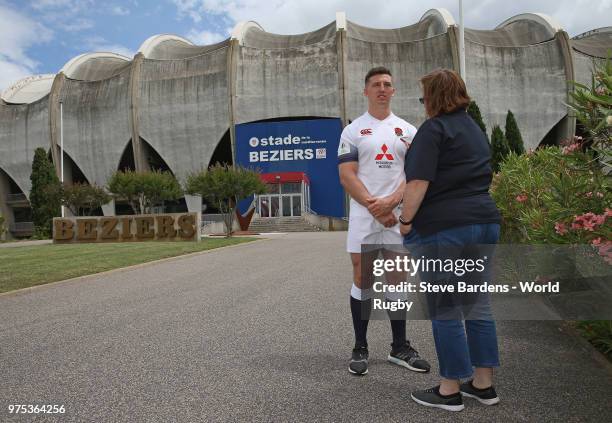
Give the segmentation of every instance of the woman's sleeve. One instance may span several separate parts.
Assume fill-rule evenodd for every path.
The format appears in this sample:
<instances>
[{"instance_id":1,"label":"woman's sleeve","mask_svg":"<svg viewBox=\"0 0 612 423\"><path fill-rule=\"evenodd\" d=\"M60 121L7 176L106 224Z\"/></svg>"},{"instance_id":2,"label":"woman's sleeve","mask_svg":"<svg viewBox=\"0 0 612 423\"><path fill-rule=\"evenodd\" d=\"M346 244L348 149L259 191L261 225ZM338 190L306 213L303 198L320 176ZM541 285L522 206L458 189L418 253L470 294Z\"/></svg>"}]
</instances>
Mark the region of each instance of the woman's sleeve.
<instances>
[{"instance_id":1,"label":"woman's sleeve","mask_svg":"<svg viewBox=\"0 0 612 423\"><path fill-rule=\"evenodd\" d=\"M406 155L404 168L407 182L414 180L426 180L431 182L435 181L437 172L438 160L443 134L441 124L435 119L429 119L421 125Z\"/></svg>"}]
</instances>

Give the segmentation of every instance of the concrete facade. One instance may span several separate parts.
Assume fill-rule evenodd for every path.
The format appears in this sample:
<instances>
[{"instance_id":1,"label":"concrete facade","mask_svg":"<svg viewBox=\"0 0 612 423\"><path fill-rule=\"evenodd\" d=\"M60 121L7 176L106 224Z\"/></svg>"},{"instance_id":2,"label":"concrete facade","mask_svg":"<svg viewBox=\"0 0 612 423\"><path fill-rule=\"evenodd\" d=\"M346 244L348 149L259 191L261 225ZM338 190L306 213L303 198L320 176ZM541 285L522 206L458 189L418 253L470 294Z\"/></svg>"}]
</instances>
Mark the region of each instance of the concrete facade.
<instances>
[{"instance_id":1,"label":"concrete facade","mask_svg":"<svg viewBox=\"0 0 612 423\"><path fill-rule=\"evenodd\" d=\"M391 68L397 87L393 112L418 126L426 118L418 99L420 95L419 77L437 67L459 69L458 29L452 15L443 9L432 9L413 25L395 29L374 29L351 23L339 12L336 21L307 34L289 35L270 34L253 21L238 24L229 39L209 46L198 46L177 35L156 35L146 40L132 60L113 53L88 53L70 60L57 75L32 77L19 81L0 96L0 183L2 190L29 195L31 164L35 147L49 148L59 175L60 101L63 108L64 153L68 168L64 171L68 183L77 169L88 182L104 185L128 152L137 171L147 169L154 152L179 179L207 167L221 140L228 138L234 148L234 125L266 119L310 117L339 117L345 124L362 114L367 105L363 93L363 77L370 67L382 65ZM466 80L470 94L479 105L489 131L494 124L503 125L508 109L514 112L527 148L533 148L550 135L557 141L574 133L575 123L567 115L567 80L589 81L593 61L603 60L612 45L611 28L590 31L570 40L559 24L544 15L527 13L510 18L490 31L465 29ZM0 198L0 211L12 222L5 191Z\"/></svg>"}]
</instances>

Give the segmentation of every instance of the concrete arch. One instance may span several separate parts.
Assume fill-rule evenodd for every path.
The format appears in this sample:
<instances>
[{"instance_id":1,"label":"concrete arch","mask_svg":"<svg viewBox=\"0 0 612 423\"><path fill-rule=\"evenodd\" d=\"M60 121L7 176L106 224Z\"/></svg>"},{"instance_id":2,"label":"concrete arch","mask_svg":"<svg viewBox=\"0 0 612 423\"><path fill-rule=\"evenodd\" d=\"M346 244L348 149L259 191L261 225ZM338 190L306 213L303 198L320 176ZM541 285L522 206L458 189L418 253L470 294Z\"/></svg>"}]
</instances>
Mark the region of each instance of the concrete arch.
<instances>
[{"instance_id":1,"label":"concrete arch","mask_svg":"<svg viewBox=\"0 0 612 423\"><path fill-rule=\"evenodd\" d=\"M0 166L15 180L17 184L25 193L31 189L31 166L36 148L41 147L47 151L49 147L49 118L48 101L49 95L29 104L14 104L8 105L0 104L0 152ZM0 198L0 204L5 199Z\"/></svg>"},{"instance_id":2,"label":"concrete arch","mask_svg":"<svg viewBox=\"0 0 612 423\"><path fill-rule=\"evenodd\" d=\"M153 146L179 179L191 172L200 170L207 165L216 143L229 126L229 81L228 70L230 49L229 45L193 57L171 60L156 60L144 59L141 64L138 78L132 82L137 103L138 136Z\"/></svg>"},{"instance_id":3,"label":"concrete arch","mask_svg":"<svg viewBox=\"0 0 612 423\"><path fill-rule=\"evenodd\" d=\"M430 22L428 29L427 36L428 38L447 31L450 26L455 26L457 25L453 17L450 12L446 9L442 8L434 8L426 11L420 19L418 23L425 22Z\"/></svg>"},{"instance_id":4,"label":"concrete arch","mask_svg":"<svg viewBox=\"0 0 612 423\"><path fill-rule=\"evenodd\" d=\"M218 43L202 46L195 45L192 41L180 36L171 34L159 34L148 38L140 47L138 53L143 55L144 59L161 60L167 60L184 59L197 56L221 48L229 43L229 38Z\"/></svg>"},{"instance_id":5,"label":"concrete arch","mask_svg":"<svg viewBox=\"0 0 612 423\"><path fill-rule=\"evenodd\" d=\"M30 191L31 187L24 187L22 183L11 173L7 167L0 166L0 178L3 172L9 179L9 182L11 182L18 187L22 194L26 196L26 197L29 202ZM0 186L0 192L5 191ZM3 199L9 192L4 193ZM1 180L0 183L4 183Z\"/></svg>"},{"instance_id":6,"label":"concrete arch","mask_svg":"<svg viewBox=\"0 0 612 423\"><path fill-rule=\"evenodd\" d=\"M438 35L447 33L448 27L432 15L422 20L415 24L403 27L392 29L385 29L366 27L350 21L347 22L347 37L365 42L376 43L403 43L417 41L433 37Z\"/></svg>"},{"instance_id":7,"label":"concrete arch","mask_svg":"<svg viewBox=\"0 0 612 423\"><path fill-rule=\"evenodd\" d=\"M43 98L50 93L55 75L53 74L43 74L41 75L29 76L18 81L2 92L0 98L5 102L9 104L29 104L37 101Z\"/></svg>"},{"instance_id":8,"label":"concrete arch","mask_svg":"<svg viewBox=\"0 0 612 423\"><path fill-rule=\"evenodd\" d=\"M592 57L597 58L604 59L608 57L610 50L612 50L612 26L609 26L591 30L576 36L570 40L571 47L575 50Z\"/></svg>"},{"instance_id":9,"label":"concrete arch","mask_svg":"<svg viewBox=\"0 0 612 423\"><path fill-rule=\"evenodd\" d=\"M171 34L157 34L150 37L142 43L138 50L138 52L143 54L146 58L152 55L155 49L161 44L168 41L173 41L186 44L186 45L193 46L195 45L189 40L180 36Z\"/></svg>"},{"instance_id":10,"label":"concrete arch","mask_svg":"<svg viewBox=\"0 0 612 423\"><path fill-rule=\"evenodd\" d=\"M149 142L144 138L141 137L140 140L141 145L145 148L145 156L149 162L149 169L154 170L169 171L172 175L176 177L177 175L176 169L173 167L164 155L164 154L157 149ZM159 166L151 166L151 164L156 164ZM159 158L159 160L155 159Z\"/></svg>"},{"instance_id":11,"label":"concrete arch","mask_svg":"<svg viewBox=\"0 0 612 423\"><path fill-rule=\"evenodd\" d=\"M555 39L558 33L563 32L561 26L546 15L533 13L527 13L518 15L504 21L492 30L478 30L467 28L465 30L465 35L466 41L488 46L503 47L523 47L530 46L546 42Z\"/></svg>"},{"instance_id":12,"label":"concrete arch","mask_svg":"<svg viewBox=\"0 0 612 423\"><path fill-rule=\"evenodd\" d=\"M75 175L74 170L76 169L78 173L80 174L87 184L92 184L92 181L90 179L68 151L64 149L63 153L65 157L64 158L64 179L63 177L65 183L73 182L75 179ZM77 176L77 183L79 178ZM61 181L61 174L60 179ZM59 156L59 150L58 153Z\"/></svg>"},{"instance_id":13,"label":"concrete arch","mask_svg":"<svg viewBox=\"0 0 612 423\"><path fill-rule=\"evenodd\" d=\"M97 81L86 81L64 78L57 88L57 98L62 100L63 110L64 149L68 152L89 182L103 185L109 176L116 170L116 166L123 152L125 143L131 138L129 85L130 81L130 72L123 72L112 77ZM58 147L60 143L59 113L58 100L49 105L55 109L51 122L56 153L54 159L56 167L59 163ZM62 80L59 76L55 80Z\"/></svg>"},{"instance_id":14,"label":"concrete arch","mask_svg":"<svg viewBox=\"0 0 612 423\"><path fill-rule=\"evenodd\" d=\"M252 47L262 49L279 49L300 48L316 44L334 38L336 33L336 20L319 29L306 33L298 34L284 35L267 32L257 24L251 25L246 25L242 34L242 41L241 46L246 47Z\"/></svg>"},{"instance_id":15,"label":"concrete arch","mask_svg":"<svg viewBox=\"0 0 612 423\"><path fill-rule=\"evenodd\" d=\"M238 41L240 45L243 45L244 36L249 29L254 28L261 31L266 32L261 25L254 21L243 21L236 24L231 33L231 39Z\"/></svg>"},{"instance_id":16,"label":"concrete arch","mask_svg":"<svg viewBox=\"0 0 612 423\"><path fill-rule=\"evenodd\" d=\"M506 20L499 24L495 29L499 29L507 26L515 22L520 21L530 21L536 23L545 29L549 34L550 38L554 37L556 33L563 30L562 26L553 18L545 14L539 13L526 13L517 15Z\"/></svg>"},{"instance_id":17,"label":"concrete arch","mask_svg":"<svg viewBox=\"0 0 612 423\"><path fill-rule=\"evenodd\" d=\"M109 52L96 52L92 53L85 53L75 57L66 63L59 72L72 79L88 81L97 81L111 77L123 71L130 63L130 59L122 55Z\"/></svg>"}]
</instances>

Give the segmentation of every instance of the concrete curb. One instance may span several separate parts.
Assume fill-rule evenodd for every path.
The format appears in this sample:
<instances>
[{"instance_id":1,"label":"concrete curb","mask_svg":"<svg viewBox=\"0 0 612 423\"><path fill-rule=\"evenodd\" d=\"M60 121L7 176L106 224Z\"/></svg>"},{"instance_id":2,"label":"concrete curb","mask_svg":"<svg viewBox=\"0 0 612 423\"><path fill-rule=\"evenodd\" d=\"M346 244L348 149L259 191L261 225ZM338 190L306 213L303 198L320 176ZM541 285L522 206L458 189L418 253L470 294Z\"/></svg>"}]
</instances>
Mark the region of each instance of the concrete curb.
<instances>
[{"instance_id":1,"label":"concrete curb","mask_svg":"<svg viewBox=\"0 0 612 423\"><path fill-rule=\"evenodd\" d=\"M0 293L0 299L6 297L14 295L24 295L32 291L42 288L64 284L74 283L81 281L85 281L92 278L136 269L154 264L172 261L176 261L198 255L214 252L225 249L234 248L248 245L254 242L271 240L267 238L255 238L255 240L250 242L220 247L181 255L140 263L126 267L122 267L105 271L58 281L51 282L11 291L3 293Z\"/></svg>"}]
</instances>

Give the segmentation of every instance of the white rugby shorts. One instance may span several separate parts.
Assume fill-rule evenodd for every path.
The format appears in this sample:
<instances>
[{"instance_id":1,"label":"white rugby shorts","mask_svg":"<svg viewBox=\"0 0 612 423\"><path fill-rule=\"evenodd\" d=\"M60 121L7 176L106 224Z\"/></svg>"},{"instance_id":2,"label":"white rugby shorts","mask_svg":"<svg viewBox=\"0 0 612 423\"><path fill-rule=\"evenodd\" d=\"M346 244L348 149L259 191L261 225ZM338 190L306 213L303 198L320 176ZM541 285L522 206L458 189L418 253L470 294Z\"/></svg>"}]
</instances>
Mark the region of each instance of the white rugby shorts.
<instances>
[{"instance_id":1,"label":"white rugby shorts","mask_svg":"<svg viewBox=\"0 0 612 423\"><path fill-rule=\"evenodd\" d=\"M387 249L399 252L404 252L403 243L403 236L400 234L399 223L392 227L386 228L372 216L351 216L349 218L349 225L347 239L347 252L352 253L362 253L362 244L381 246L377 248L387 247Z\"/></svg>"}]
</instances>

